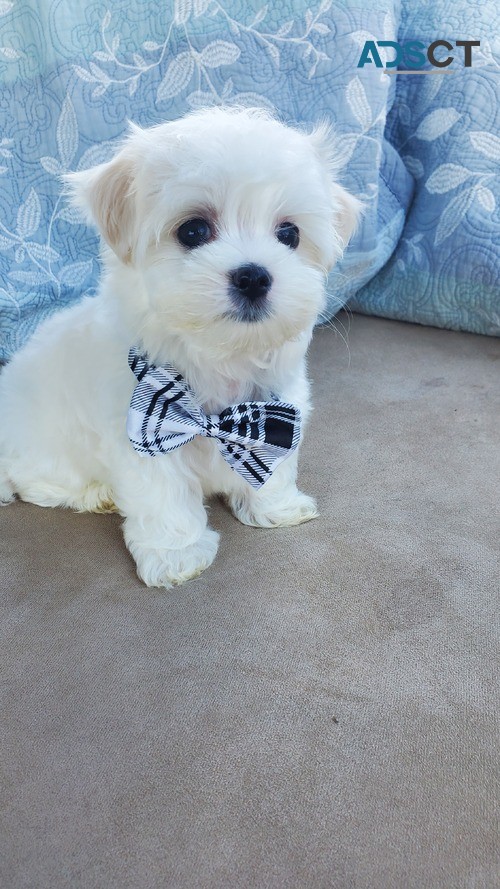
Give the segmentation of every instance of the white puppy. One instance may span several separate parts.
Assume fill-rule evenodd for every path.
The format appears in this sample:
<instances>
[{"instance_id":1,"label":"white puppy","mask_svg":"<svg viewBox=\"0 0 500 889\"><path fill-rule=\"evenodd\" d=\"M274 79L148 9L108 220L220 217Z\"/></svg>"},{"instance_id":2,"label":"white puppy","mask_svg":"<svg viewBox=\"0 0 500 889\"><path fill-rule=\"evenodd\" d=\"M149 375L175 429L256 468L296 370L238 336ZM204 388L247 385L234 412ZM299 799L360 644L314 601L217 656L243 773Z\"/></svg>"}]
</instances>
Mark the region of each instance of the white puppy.
<instances>
[{"instance_id":1,"label":"white puppy","mask_svg":"<svg viewBox=\"0 0 500 889\"><path fill-rule=\"evenodd\" d=\"M200 435L169 453L153 456L135 451L126 432L126 417L137 380L126 358L134 346L155 366L172 364L193 390L195 399L207 414L217 414L237 402L277 400L297 406L305 423L310 407L305 355L315 321L324 306L324 276L341 255L357 222L359 203L333 180L335 162L324 126L309 135L284 126L260 110L210 109L144 131L135 126L113 161L68 177L73 199L98 227L105 241L103 282L99 293L46 320L0 375L0 500L7 502L15 495L36 504L94 511L117 509L124 517L124 539L136 562L139 575L147 585L168 587L196 576L211 564L217 551L218 534L207 526L204 497L221 493L240 522L260 527L300 524L317 515L314 501L296 489L297 449L283 460L263 486L255 488L226 462L215 439Z\"/></svg>"}]
</instances>

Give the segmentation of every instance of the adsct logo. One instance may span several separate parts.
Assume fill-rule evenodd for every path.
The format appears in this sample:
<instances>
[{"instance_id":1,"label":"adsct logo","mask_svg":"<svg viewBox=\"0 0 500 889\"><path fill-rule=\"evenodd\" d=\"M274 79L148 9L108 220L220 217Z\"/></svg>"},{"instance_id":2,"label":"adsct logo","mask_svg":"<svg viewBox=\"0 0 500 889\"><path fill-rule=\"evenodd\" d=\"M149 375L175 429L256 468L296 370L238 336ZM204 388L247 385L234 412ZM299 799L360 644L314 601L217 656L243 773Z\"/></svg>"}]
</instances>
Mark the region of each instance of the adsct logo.
<instances>
[{"instance_id":1,"label":"adsct logo","mask_svg":"<svg viewBox=\"0 0 500 889\"><path fill-rule=\"evenodd\" d=\"M423 42L416 40L400 43L395 41L385 40L376 41L372 40L365 41L357 66L361 69L367 65L372 65L389 73L396 73L396 68L398 74L434 74L447 69L454 62L455 54L442 55L443 48L448 53L455 53L458 48L463 51L464 67L468 68L472 67L472 48L480 46L480 41L472 40L458 40L453 44L445 39L437 39L427 46ZM388 59L384 65L378 48L394 51L394 58ZM433 68L423 70L428 61ZM404 64L406 68L398 69L399 64ZM439 49L439 57L435 55Z\"/></svg>"}]
</instances>

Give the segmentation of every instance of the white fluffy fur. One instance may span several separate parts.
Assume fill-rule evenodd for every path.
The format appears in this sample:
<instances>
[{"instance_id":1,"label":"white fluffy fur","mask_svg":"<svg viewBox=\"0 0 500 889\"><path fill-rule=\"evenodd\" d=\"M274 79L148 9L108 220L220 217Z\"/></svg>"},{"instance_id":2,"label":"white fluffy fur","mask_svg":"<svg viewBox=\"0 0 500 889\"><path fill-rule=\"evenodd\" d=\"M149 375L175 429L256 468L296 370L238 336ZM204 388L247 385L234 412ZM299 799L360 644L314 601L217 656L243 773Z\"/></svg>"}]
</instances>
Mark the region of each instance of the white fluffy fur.
<instances>
[{"instance_id":1,"label":"white fluffy fur","mask_svg":"<svg viewBox=\"0 0 500 889\"><path fill-rule=\"evenodd\" d=\"M167 455L149 457L135 453L125 433L125 417L136 380L126 362L130 344L145 348L152 362L170 361L185 376L208 413L246 399L266 399L273 393L297 405L306 421L310 407L305 355L315 320L323 307L325 274L341 254L357 221L358 202L333 181L334 163L324 127L308 135L285 126L259 111L210 109L144 131L134 126L121 151L111 162L68 177L73 199L99 228L106 242L101 293L55 315L43 324L0 375L0 500L7 502L14 494L39 505L99 511L115 508L125 517L123 536L146 585L168 587L200 574L215 558L219 535L208 527L204 498L221 493L240 522L261 527L298 524L317 515L314 500L296 490L297 456L286 459L258 492L226 465L213 442L200 438ZM269 298L270 317L251 323L232 320L223 315L230 309L227 272L251 261L267 268L274 279ZM207 214L218 231L215 239L189 252L176 240L176 229L187 219ZM286 219L300 227L300 246L294 251L275 239L276 226Z\"/></svg>"}]
</instances>

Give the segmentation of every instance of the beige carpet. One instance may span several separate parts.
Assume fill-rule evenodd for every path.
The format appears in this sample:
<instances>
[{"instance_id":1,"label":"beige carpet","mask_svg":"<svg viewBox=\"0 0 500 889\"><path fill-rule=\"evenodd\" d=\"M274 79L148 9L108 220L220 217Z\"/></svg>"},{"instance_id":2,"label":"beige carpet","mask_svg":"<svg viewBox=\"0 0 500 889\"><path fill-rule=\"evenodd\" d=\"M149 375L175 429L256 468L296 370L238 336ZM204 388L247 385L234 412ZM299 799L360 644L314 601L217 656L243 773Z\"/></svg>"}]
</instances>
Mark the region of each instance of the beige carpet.
<instances>
[{"instance_id":1,"label":"beige carpet","mask_svg":"<svg viewBox=\"0 0 500 889\"><path fill-rule=\"evenodd\" d=\"M492 889L499 886L498 674L500 341L354 315L347 346L331 329L317 330L311 356L316 412L302 455L301 487L318 498L322 518L295 530L261 531L241 526L217 502L211 510L212 525L223 533L216 564L197 580L168 594L141 586L122 541L118 516L79 515L17 503L0 511L0 548L2 713L0 723L1 889L324 889Z\"/></svg>"}]
</instances>

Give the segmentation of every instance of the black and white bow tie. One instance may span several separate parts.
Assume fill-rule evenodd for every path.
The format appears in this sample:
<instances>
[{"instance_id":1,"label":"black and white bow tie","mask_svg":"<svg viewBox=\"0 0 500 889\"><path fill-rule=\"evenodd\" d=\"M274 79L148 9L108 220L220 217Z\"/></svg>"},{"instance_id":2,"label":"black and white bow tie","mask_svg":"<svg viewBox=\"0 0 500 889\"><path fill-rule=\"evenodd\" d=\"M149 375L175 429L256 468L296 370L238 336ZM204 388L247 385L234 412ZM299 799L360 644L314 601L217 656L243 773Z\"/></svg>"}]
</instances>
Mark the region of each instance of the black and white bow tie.
<instances>
[{"instance_id":1,"label":"black and white bow tie","mask_svg":"<svg viewBox=\"0 0 500 889\"><path fill-rule=\"evenodd\" d=\"M277 401L261 402L246 402L228 407L218 415L207 415L200 407L193 392L184 378L169 364L158 366L147 363L146 357L133 347L128 356L129 366L139 381L134 391L127 418L127 432L134 448L140 453L152 455L168 452L192 440L198 435L213 438L227 463L256 489L264 484L278 465L298 447L300 435L300 412L295 406Z\"/></svg>"}]
</instances>

